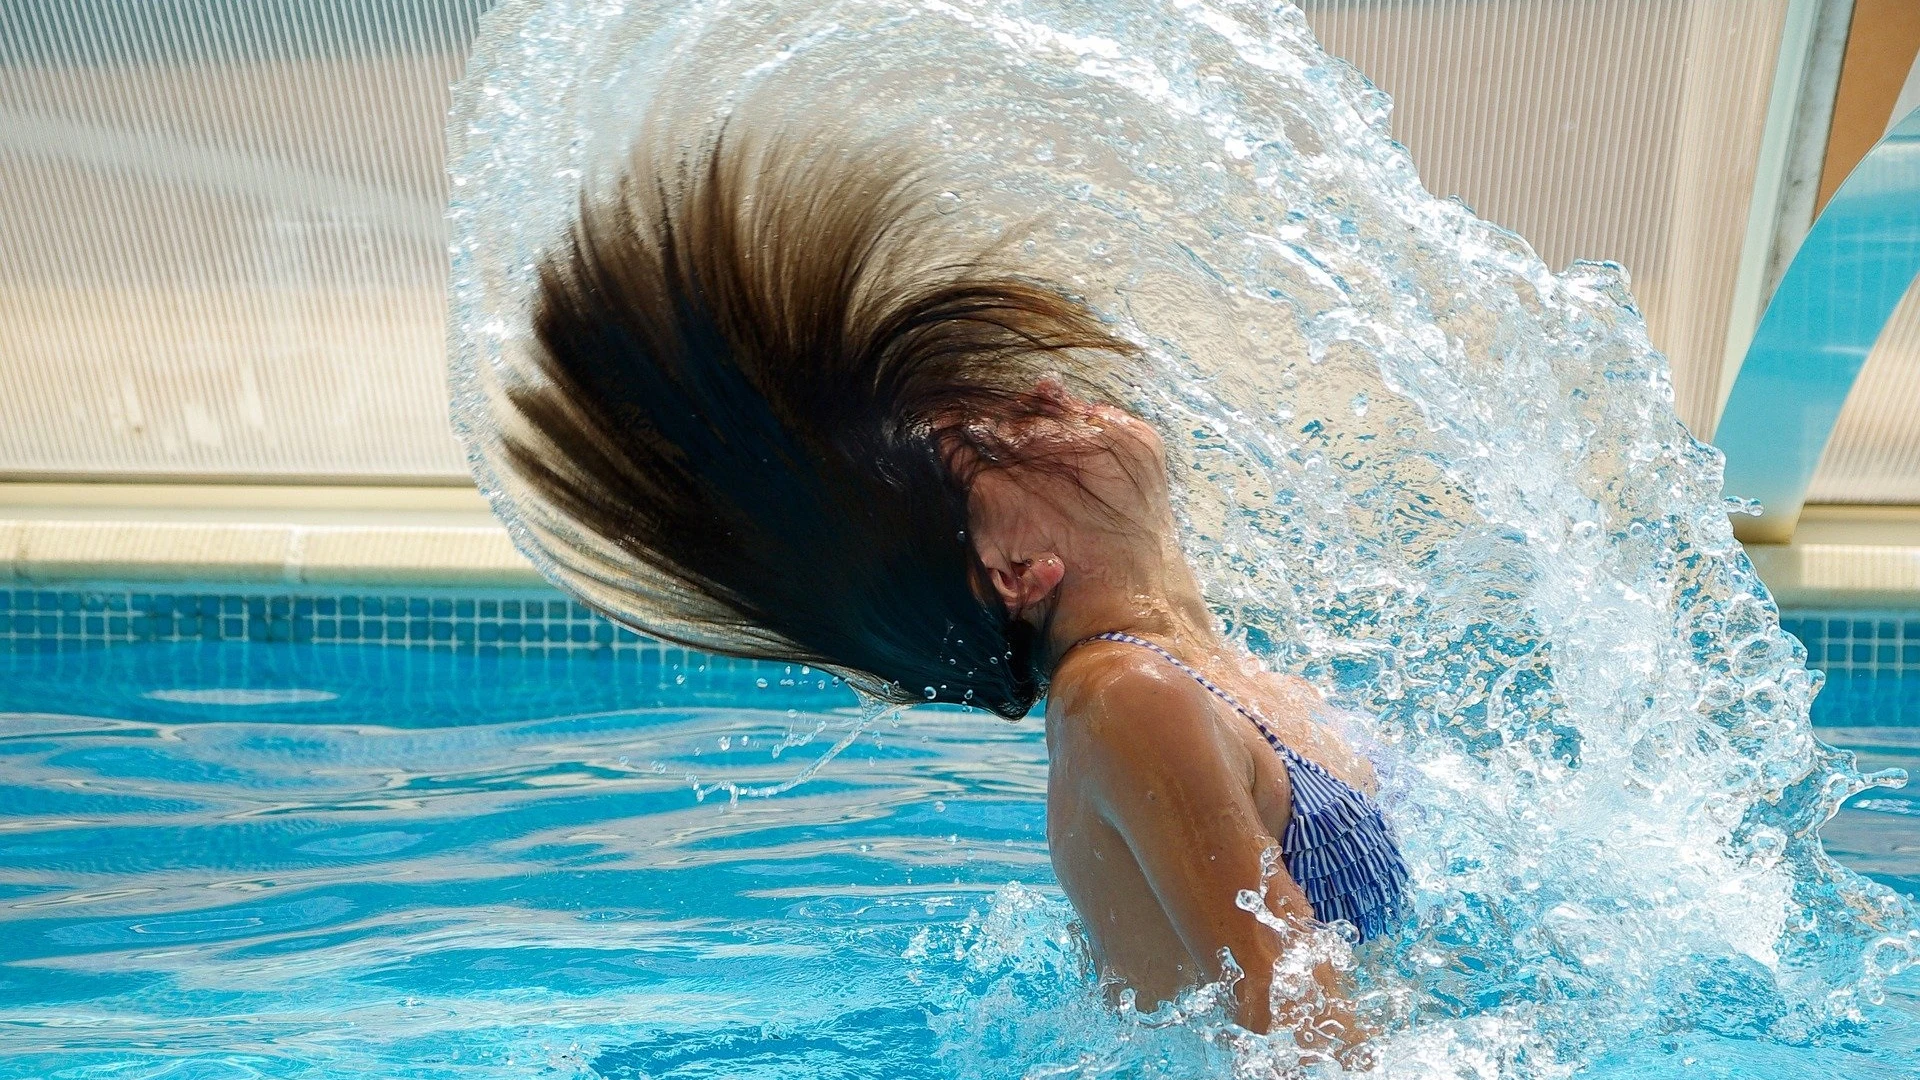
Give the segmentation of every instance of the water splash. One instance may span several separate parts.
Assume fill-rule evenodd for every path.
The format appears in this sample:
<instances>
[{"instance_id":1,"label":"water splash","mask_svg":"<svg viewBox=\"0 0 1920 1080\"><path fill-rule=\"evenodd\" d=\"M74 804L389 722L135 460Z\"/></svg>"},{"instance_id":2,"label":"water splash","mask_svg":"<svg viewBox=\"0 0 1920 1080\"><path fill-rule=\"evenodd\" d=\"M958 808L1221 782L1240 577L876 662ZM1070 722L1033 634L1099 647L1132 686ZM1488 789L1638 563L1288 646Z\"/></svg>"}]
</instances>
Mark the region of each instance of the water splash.
<instances>
[{"instance_id":1,"label":"water splash","mask_svg":"<svg viewBox=\"0 0 1920 1080\"><path fill-rule=\"evenodd\" d=\"M1073 289L1147 350L1150 370L1116 374L1114 391L1166 430L1183 488L1183 536L1225 624L1256 653L1303 673L1364 715L1394 765L1397 816L1419 891L1419 930L1367 956L1360 991L1406 998L1410 1019L1379 1043L1394 1075L1554 1076L1647 1034L1706 1030L1793 1043L1815 1042L1855 1025L1888 976L1920 955L1913 905L1829 861L1816 832L1844 798L1875 782L1811 734L1806 707L1819 686L1727 526L1719 457L1676 420L1665 360L1650 344L1622 267L1582 262L1553 274L1521 239L1422 189L1407 153L1387 136L1387 97L1316 46L1297 9L1250 3L937 0L674 3L510 0L488 22L457 100L452 133L455 415L482 483L523 548L556 574L487 462L489 392L519 355L532 262L559 234L582 188L605 181L634 120L659 96L719 115L749 100L781 103L795 121L918 142L941 170L940 221L977 244L999 239L1025 270ZM1125 1050L1067 1051L1068 1032L1109 1030L1033 986L1018 992L1026 1061L1078 1060L1085 1076L1147 1061ZM1148 1056L1194 1064L1221 1044L1200 1012ZM1005 896L993 910L1009 918L1027 899Z\"/></svg>"},{"instance_id":2,"label":"water splash","mask_svg":"<svg viewBox=\"0 0 1920 1080\"><path fill-rule=\"evenodd\" d=\"M743 798L764 799L786 793L816 776L820 770L844 752L882 717L898 718L899 707L875 700L862 698L858 713L852 718L830 714L820 716L809 729L799 730L790 728L782 739L769 750L769 757L778 758L785 750L808 745L834 727L840 729L832 744L796 772L772 783L746 784L724 778L706 783L697 771L684 774L697 800L703 801L710 795L723 791L733 804ZM731 749L731 737L722 737L721 750Z\"/></svg>"}]
</instances>

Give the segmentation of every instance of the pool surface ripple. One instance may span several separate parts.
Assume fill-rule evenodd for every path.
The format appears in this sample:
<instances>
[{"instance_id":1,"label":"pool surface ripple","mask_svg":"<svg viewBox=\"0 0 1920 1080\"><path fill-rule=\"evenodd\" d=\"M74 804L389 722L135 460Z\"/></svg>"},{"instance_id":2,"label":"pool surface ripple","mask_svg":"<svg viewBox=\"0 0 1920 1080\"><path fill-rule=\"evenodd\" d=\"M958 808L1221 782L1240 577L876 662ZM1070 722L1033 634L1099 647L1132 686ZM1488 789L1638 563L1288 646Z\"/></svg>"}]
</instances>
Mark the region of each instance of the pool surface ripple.
<instances>
[{"instance_id":1,"label":"pool surface ripple","mask_svg":"<svg viewBox=\"0 0 1920 1080\"><path fill-rule=\"evenodd\" d=\"M27 1077L325 1077L886 1078L1057 1075L1114 1033L1093 998L1045 857L1041 726L949 710L918 710L872 727L815 779L773 800L696 799L687 777L761 784L791 776L855 720L852 697L816 674L774 668L769 679L593 660L465 657L372 648L165 644L0 659L0 1075ZM1605 1077L1910 1077L1920 1054L1920 986L1905 979L1859 1036L1780 1046L1693 1022L1593 1063ZM1910 894L1920 890L1920 799L1911 791L1872 790L1827 827L1829 849L1852 866ZM1827 728L1828 738L1859 749L1867 766L1920 769L1920 726ZM1116 1067L1109 1075L1218 1075L1208 1047L1170 1043ZM775 745L825 722L821 737L773 756Z\"/></svg>"}]
</instances>

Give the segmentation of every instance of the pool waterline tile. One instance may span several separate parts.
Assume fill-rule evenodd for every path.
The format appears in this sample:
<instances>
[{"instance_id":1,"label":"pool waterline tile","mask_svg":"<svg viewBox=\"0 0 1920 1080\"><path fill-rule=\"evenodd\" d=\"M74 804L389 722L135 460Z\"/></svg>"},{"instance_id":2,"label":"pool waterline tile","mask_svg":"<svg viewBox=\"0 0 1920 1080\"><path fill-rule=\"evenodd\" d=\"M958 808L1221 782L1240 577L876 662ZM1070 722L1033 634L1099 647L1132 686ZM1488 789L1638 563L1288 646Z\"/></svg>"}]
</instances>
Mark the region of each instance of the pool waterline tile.
<instances>
[{"instance_id":1,"label":"pool waterline tile","mask_svg":"<svg viewBox=\"0 0 1920 1080\"><path fill-rule=\"evenodd\" d=\"M470 653L603 654L673 660L682 651L618 625L552 589L400 590L204 585L190 590L103 583L64 588L0 588L0 649L57 650L149 642L234 641L413 648ZM1781 627L1805 644L1809 667L1827 672L1827 698L1871 691L1896 711L1920 711L1920 610L1789 609L1781 613ZM1901 689L1895 701L1883 692L1891 685Z\"/></svg>"},{"instance_id":2,"label":"pool waterline tile","mask_svg":"<svg viewBox=\"0 0 1920 1080\"><path fill-rule=\"evenodd\" d=\"M1845 675L1899 676L1909 672L1920 673L1920 612L1899 609L1890 611L1791 609L1781 612L1781 627L1801 641L1807 650L1809 667L1826 671L1830 676Z\"/></svg>"},{"instance_id":3,"label":"pool waterline tile","mask_svg":"<svg viewBox=\"0 0 1920 1080\"><path fill-rule=\"evenodd\" d=\"M69 589L0 589L0 646L49 648L98 647L144 642L249 641L260 643L343 644L463 651L599 652L619 655L658 652L663 644L610 621L550 590L486 591L485 595L301 589L266 590L254 585L167 592L150 586L93 585Z\"/></svg>"},{"instance_id":4,"label":"pool waterline tile","mask_svg":"<svg viewBox=\"0 0 1920 1080\"><path fill-rule=\"evenodd\" d=\"M481 657L529 657L565 664L579 658L600 658L630 668L644 679L667 679L692 690L727 687L757 676L779 685L794 685L795 678L839 686L838 679L805 666L708 654L673 646L618 625L548 589L435 590L431 596L409 591L287 589L268 591L255 586L200 586L191 591L165 591L150 585L99 584L64 590L0 589L0 653L66 653L144 643L247 643L266 646L373 648L401 662L409 651Z\"/></svg>"}]
</instances>

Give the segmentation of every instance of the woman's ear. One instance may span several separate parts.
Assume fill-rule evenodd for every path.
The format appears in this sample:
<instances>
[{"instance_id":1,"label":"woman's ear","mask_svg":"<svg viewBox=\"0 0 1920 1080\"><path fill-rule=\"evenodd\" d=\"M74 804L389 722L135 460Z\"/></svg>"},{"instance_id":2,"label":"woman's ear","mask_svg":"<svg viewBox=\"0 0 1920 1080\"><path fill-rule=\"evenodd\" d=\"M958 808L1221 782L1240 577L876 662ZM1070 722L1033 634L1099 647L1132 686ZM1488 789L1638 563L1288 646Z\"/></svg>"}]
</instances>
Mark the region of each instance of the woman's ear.
<instances>
[{"instance_id":1,"label":"woman's ear","mask_svg":"<svg viewBox=\"0 0 1920 1080\"><path fill-rule=\"evenodd\" d=\"M1031 559L1004 566L989 566L989 573L993 588L1010 614L1014 615L1045 598L1059 585L1065 574L1065 565L1057 555L1049 552L1040 554Z\"/></svg>"}]
</instances>

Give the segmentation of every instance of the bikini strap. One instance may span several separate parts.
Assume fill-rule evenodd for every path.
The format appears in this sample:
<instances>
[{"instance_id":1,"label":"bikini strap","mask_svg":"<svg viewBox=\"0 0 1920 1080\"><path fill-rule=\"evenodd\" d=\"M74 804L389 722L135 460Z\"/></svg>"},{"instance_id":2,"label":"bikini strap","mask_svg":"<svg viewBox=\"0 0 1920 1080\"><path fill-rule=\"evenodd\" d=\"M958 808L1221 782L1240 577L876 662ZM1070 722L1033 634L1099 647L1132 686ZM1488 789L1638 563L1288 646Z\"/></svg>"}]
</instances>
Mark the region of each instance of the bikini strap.
<instances>
[{"instance_id":1,"label":"bikini strap","mask_svg":"<svg viewBox=\"0 0 1920 1080\"><path fill-rule=\"evenodd\" d=\"M1118 641L1153 651L1185 673L1252 723L1285 762L1292 790L1291 816L1280 840L1289 875L1305 895L1317 920L1351 923L1361 943L1391 933L1407 921L1409 875L1390 826L1378 805L1368 796L1284 744L1258 715L1161 645L1116 630L1081 639Z\"/></svg>"},{"instance_id":2,"label":"bikini strap","mask_svg":"<svg viewBox=\"0 0 1920 1080\"><path fill-rule=\"evenodd\" d=\"M1241 704L1236 698L1196 669L1155 642L1121 631L1111 631L1089 636L1073 643L1072 648L1089 641L1102 640L1131 644L1154 652L1189 676L1254 725L1270 746L1290 759L1308 762L1282 741L1260 716Z\"/></svg>"}]
</instances>

